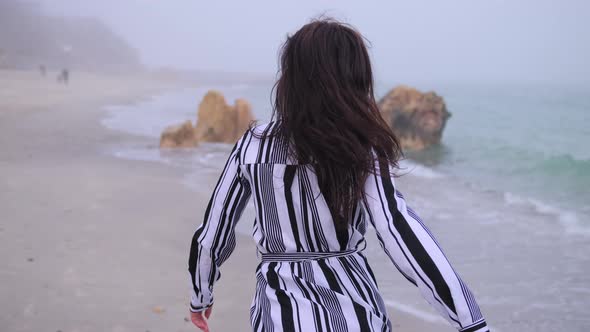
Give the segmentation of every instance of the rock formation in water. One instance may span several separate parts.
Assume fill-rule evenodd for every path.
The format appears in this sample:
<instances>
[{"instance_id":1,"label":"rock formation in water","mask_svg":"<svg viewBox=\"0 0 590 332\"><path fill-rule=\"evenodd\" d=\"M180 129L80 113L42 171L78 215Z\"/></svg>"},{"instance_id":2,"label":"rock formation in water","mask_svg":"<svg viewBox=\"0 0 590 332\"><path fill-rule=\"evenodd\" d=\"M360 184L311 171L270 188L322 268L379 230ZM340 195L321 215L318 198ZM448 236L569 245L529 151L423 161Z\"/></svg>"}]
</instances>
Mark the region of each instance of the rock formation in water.
<instances>
[{"instance_id":1,"label":"rock formation in water","mask_svg":"<svg viewBox=\"0 0 590 332\"><path fill-rule=\"evenodd\" d=\"M196 147L198 144L196 133L191 121L187 119L187 121L180 125L176 125L167 127L161 135L160 144L160 148L185 148Z\"/></svg>"},{"instance_id":2,"label":"rock formation in water","mask_svg":"<svg viewBox=\"0 0 590 332\"><path fill-rule=\"evenodd\" d=\"M253 118L250 104L246 101L242 99L238 99L235 106L231 106L227 104L223 95L216 91L209 91L205 96L198 109L198 119L196 129L197 137L199 141L210 142L216 142L235 143L247 129Z\"/></svg>"},{"instance_id":3,"label":"rock formation in water","mask_svg":"<svg viewBox=\"0 0 590 332\"><path fill-rule=\"evenodd\" d=\"M245 131L249 128L250 124L254 119L252 112L252 108L250 104L247 100L243 99L237 99L235 103L235 110L237 115L236 124L236 129L235 133L236 137L235 142L245 133Z\"/></svg>"},{"instance_id":4,"label":"rock formation in water","mask_svg":"<svg viewBox=\"0 0 590 332\"><path fill-rule=\"evenodd\" d=\"M392 129L399 139L403 149L414 150L421 150L440 142L447 119L452 115L448 112L443 98L432 92L423 93L413 88L405 86L398 86L382 98L378 103L382 116Z\"/></svg>"},{"instance_id":5,"label":"rock formation in water","mask_svg":"<svg viewBox=\"0 0 590 332\"><path fill-rule=\"evenodd\" d=\"M220 92L214 91L209 91L205 96L199 106L197 117L197 123L194 127L189 119L181 125L167 127L161 136L160 144L160 148L193 147L197 146L199 142L212 142L235 143L243 134L247 130L250 123L254 120L250 104L245 99L237 99L234 107L227 104L224 97Z\"/></svg>"}]
</instances>

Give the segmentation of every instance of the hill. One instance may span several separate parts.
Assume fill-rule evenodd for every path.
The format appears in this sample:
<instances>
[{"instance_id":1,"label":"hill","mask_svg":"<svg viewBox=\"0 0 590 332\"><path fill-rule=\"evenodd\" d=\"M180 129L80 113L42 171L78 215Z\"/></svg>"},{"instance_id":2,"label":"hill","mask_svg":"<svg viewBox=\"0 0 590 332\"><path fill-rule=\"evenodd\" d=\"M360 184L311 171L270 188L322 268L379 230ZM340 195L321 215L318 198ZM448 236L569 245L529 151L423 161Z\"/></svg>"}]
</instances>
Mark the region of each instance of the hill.
<instances>
[{"instance_id":1,"label":"hill","mask_svg":"<svg viewBox=\"0 0 590 332\"><path fill-rule=\"evenodd\" d=\"M138 51L131 46L121 37L112 31L109 27L99 20L94 18L64 17L47 15L38 3L12 0L1 0L0 5L0 67L16 69L36 68L43 65L49 68L63 68L108 71L127 71L141 69L141 63Z\"/></svg>"}]
</instances>

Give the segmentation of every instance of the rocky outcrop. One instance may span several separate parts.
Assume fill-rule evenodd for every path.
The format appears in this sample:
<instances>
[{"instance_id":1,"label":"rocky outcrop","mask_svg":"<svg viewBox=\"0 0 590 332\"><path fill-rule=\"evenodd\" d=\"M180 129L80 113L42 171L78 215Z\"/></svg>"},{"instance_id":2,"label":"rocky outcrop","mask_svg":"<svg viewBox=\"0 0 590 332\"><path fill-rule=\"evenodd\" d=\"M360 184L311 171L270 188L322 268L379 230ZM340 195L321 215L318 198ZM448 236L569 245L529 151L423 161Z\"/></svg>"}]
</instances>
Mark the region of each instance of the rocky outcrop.
<instances>
[{"instance_id":1,"label":"rocky outcrop","mask_svg":"<svg viewBox=\"0 0 590 332\"><path fill-rule=\"evenodd\" d=\"M196 126L193 126L190 120L181 125L168 127L162 134L160 142L160 148L191 147L197 146L199 142L212 142L235 143L243 134L248 129L249 125L254 119L252 113L252 107L246 100L242 99L236 100L235 106L228 105L224 97L220 92L214 91L209 91L205 96L199 106L198 110Z\"/></svg>"},{"instance_id":2,"label":"rocky outcrop","mask_svg":"<svg viewBox=\"0 0 590 332\"><path fill-rule=\"evenodd\" d=\"M399 139L403 149L412 150L421 150L440 142L447 119L452 115L447 111L446 105L443 98L432 92L423 93L413 88L405 86L398 86L382 98L378 103L382 116L392 129Z\"/></svg>"},{"instance_id":3,"label":"rocky outcrop","mask_svg":"<svg viewBox=\"0 0 590 332\"><path fill-rule=\"evenodd\" d=\"M171 126L167 127L161 135L160 144L160 148L185 148L196 147L198 143L195 130L190 120L188 120L180 125Z\"/></svg>"},{"instance_id":4,"label":"rocky outcrop","mask_svg":"<svg viewBox=\"0 0 590 332\"><path fill-rule=\"evenodd\" d=\"M196 129L198 141L215 142L235 143L241 136L245 132L253 118L250 104L246 101L242 99L238 99L235 106L231 106L227 104L223 95L216 91L209 91L204 98L199 106L198 113L198 119Z\"/></svg>"},{"instance_id":5,"label":"rocky outcrop","mask_svg":"<svg viewBox=\"0 0 590 332\"><path fill-rule=\"evenodd\" d=\"M254 119L252 112L252 108L249 102L244 99L237 99L235 103L236 121L235 133L236 137L235 140L238 140L248 128L250 124Z\"/></svg>"}]
</instances>

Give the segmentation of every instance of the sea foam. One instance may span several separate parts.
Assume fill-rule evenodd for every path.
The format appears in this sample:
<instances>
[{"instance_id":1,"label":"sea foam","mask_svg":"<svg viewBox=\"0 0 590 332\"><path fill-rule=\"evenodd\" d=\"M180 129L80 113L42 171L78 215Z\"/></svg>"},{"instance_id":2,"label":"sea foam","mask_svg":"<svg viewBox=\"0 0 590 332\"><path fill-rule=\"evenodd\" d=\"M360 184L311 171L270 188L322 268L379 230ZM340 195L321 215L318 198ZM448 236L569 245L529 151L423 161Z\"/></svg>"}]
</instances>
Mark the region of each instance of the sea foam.
<instances>
[{"instance_id":1,"label":"sea foam","mask_svg":"<svg viewBox=\"0 0 590 332\"><path fill-rule=\"evenodd\" d=\"M566 209L561 209L541 201L535 199L523 197L507 191L504 195L504 200L507 204L515 206L521 206L531 208L537 213L554 217L562 224L567 232L573 234L586 235L590 235L590 227L582 224L579 219L578 214Z\"/></svg>"},{"instance_id":2,"label":"sea foam","mask_svg":"<svg viewBox=\"0 0 590 332\"><path fill-rule=\"evenodd\" d=\"M405 159L400 162L400 174L410 174L418 177L430 179L439 178L444 177L444 174L436 171L429 167L419 164L407 159Z\"/></svg>"}]
</instances>

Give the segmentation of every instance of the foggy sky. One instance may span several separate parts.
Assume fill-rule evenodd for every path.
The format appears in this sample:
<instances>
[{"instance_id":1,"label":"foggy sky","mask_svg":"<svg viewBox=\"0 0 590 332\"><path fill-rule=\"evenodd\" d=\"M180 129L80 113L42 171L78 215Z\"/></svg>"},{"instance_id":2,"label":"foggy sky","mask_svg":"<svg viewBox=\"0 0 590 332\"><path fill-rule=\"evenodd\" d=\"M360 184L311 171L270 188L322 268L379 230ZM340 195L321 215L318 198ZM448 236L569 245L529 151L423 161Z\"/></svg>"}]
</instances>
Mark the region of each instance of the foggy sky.
<instances>
[{"instance_id":1,"label":"foggy sky","mask_svg":"<svg viewBox=\"0 0 590 332\"><path fill-rule=\"evenodd\" d=\"M572 81L590 81L590 0L509 0L351 1L306 0L288 1L269 0L227 1L178 0L111 0L91 1L69 0L42 0L44 7L53 13L65 15L98 16L141 51L143 63L156 66L275 74L277 67L277 53L288 32L293 32L311 18L323 13L345 21L357 27L372 43L371 51L377 79L390 81L419 80Z\"/></svg>"}]
</instances>

